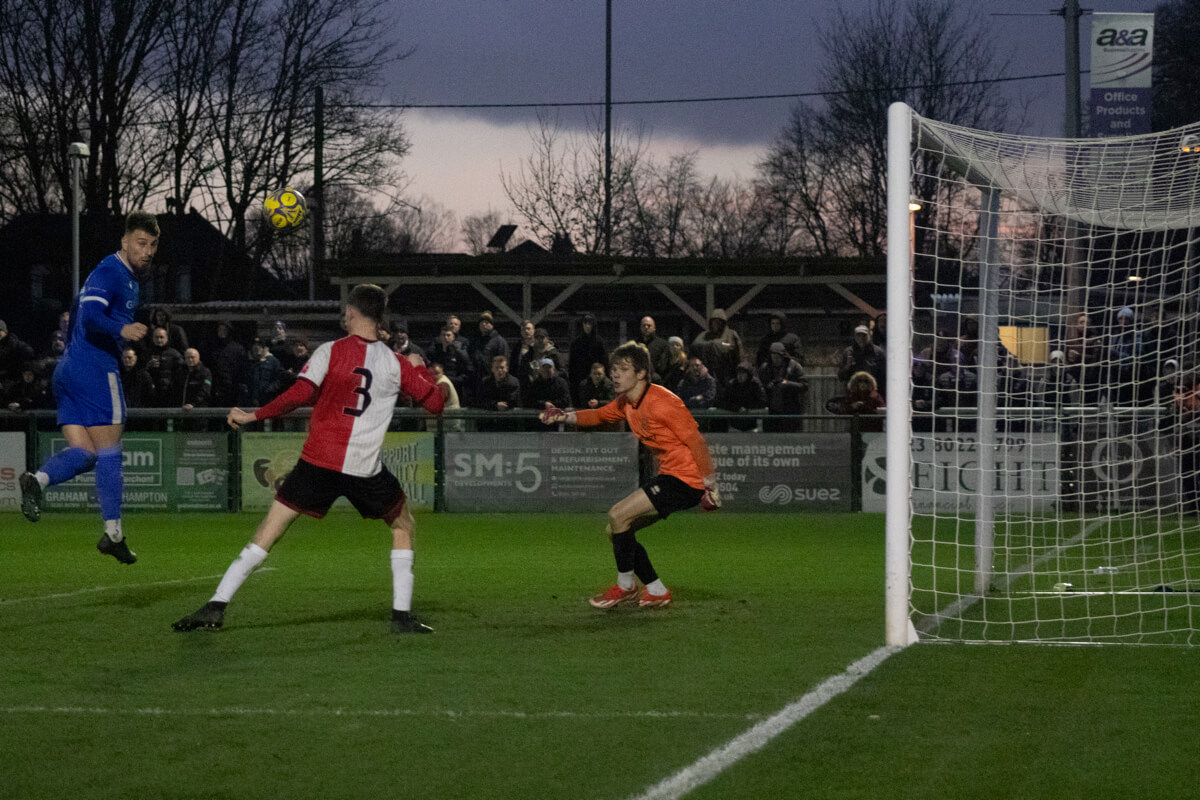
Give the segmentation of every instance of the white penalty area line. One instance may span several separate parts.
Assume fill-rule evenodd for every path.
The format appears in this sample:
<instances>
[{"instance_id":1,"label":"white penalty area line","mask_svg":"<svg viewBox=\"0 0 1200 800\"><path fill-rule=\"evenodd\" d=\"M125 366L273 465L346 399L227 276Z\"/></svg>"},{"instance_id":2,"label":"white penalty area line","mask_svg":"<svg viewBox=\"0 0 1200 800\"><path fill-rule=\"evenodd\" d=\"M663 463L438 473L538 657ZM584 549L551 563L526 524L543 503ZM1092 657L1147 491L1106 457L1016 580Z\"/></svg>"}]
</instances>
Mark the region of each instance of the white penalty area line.
<instances>
[{"instance_id":1,"label":"white penalty area line","mask_svg":"<svg viewBox=\"0 0 1200 800\"><path fill-rule=\"evenodd\" d=\"M228 707L204 709L177 709L150 707L124 709L103 707L73 706L44 706L31 705L0 708L0 714L13 715L141 716L148 717L242 717L327 718L349 717L394 718L428 717L454 720L474 718L549 719L665 719L688 718L753 720L762 718L762 714L673 711L607 712L488 710L392 709L284 709L241 707Z\"/></svg>"},{"instance_id":2,"label":"white penalty area line","mask_svg":"<svg viewBox=\"0 0 1200 800\"><path fill-rule=\"evenodd\" d=\"M872 671L891 655L903 649L899 647L881 647L849 666L843 673L830 677L812 691L675 774L635 796L632 800L675 800L707 783L741 759L761 749L776 737L854 685L858 680Z\"/></svg>"},{"instance_id":3,"label":"white penalty area line","mask_svg":"<svg viewBox=\"0 0 1200 800\"><path fill-rule=\"evenodd\" d=\"M212 575L168 580L146 583L89 587L66 592L37 596L6 599L0 599L0 606L49 601L105 592L186 584L194 582L216 580L222 578L224 573ZM276 567L263 567L255 570L255 573L273 571Z\"/></svg>"}]
</instances>

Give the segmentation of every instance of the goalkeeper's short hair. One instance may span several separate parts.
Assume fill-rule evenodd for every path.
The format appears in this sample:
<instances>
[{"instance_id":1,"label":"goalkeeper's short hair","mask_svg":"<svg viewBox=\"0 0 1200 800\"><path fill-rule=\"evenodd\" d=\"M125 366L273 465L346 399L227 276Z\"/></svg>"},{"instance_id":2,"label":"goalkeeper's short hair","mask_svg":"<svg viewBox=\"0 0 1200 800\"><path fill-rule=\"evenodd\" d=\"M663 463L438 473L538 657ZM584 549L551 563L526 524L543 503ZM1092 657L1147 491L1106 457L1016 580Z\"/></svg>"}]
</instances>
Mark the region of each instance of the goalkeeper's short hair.
<instances>
[{"instance_id":1,"label":"goalkeeper's short hair","mask_svg":"<svg viewBox=\"0 0 1200 800\"><path fill-rule=\"evenodd\" d=\"M651 365L649 351L645 345L636 341L630 341L612 350L609 360L610 367L620 361L628 361L635 372L645 372L647 376L651 375Z\"/></svg>"}]
</instances>

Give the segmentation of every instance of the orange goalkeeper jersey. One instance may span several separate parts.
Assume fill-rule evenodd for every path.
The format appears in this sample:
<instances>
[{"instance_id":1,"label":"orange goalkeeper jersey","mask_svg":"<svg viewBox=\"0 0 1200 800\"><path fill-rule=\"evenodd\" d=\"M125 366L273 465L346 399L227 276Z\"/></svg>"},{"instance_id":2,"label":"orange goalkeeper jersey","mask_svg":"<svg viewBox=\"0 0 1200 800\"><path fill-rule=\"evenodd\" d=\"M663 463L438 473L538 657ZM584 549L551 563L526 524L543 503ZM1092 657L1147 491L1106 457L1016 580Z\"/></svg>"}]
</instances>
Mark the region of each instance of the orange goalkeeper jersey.
<instances>
[{"instance_id":1,"label":"orange goalkeeper jersey","mask_svg":"<svg viewBox=\"0 0 1200 800\"><path fill-rule=\"evenodd\" d=\"M622 395L601 408L576 410L577 425L584 427L625 419L631 431L657 456L660 472L677 478L696 489L704 489L704 477L713 473L713 466L705 441L699 432L697 423L680 398L660 385L648 384L641 397L634 403Z\"/></svg>"}]
</instances>

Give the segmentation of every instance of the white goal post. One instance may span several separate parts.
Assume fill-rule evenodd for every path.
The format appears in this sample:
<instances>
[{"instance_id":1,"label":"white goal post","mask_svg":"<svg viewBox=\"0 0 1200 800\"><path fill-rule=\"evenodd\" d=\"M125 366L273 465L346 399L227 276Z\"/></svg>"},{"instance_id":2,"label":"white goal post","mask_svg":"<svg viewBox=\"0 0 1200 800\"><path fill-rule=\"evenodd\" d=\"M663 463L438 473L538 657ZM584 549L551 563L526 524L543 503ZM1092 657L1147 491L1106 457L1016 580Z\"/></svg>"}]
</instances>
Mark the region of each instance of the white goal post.
<instances>
[{"instance_id":1,"label":"white goal post","mask_svg":"<svg viewBox=\"0 0 1200 800\"><path fill-rule=\"evenodd\" d=\"M864 443L864 509L869 507L872 486L886 515L886 640L892 646L923 640L1200 644L1200 268L1200 125L1132 137L1070 140L1020 136L969 129L924 118L898 102L889 108L886 434Z\"/></svg>"}]
</instances>

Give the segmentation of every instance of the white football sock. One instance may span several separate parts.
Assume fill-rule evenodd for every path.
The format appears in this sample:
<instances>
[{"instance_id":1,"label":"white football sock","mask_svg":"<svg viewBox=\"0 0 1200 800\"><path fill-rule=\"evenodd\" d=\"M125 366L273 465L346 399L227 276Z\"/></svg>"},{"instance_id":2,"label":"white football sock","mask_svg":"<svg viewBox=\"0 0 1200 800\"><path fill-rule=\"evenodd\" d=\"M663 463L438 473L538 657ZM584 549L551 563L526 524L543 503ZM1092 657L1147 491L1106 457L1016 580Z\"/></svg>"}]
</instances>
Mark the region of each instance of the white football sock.
<instances>
[{"instance_id":1,"label":"white football sock","mask_svg":"<svg viewBox=\"0 0 1200 800\"><path fill-rule=\"evenodd\" d=\"M245 546L233 563L228 568L211 599L213 601L228 603L249 575L267 558L268 552L252 542Z\"/></svg>"},{"instance_id":2,"label":"white football sock","mask_svg":"<svg viewBox=\"0 0 1200 800\"><path fill-rule=\"evenodd\" d=\"M39 471L35 473L35 478L43 490L48 487L50 483L50 478L44 471Z\"/></svg>"},{"instance_id":3,"label":"white football sock","mask_svg":"<svg viewBox=\"0 0 1200 800\"><path fill-rule=\"evenodd\" d=\"M636 587L635 575L633 571L628 572L618 572L617 582L619 587L627 591Z\"/></svg>"},{"instance_id":4,"label":"white football sock","mask_svg":"<svg viewBox=\"0 0 1200 800\"><path fill-rule=\"evenodd\" d=\"M667 589L660 579L656 579L645 587L648 594L659 596L663 595L667 593Z\"/></svg>"},{"instance_id":5,"label":"white football sock","mask_svg":"<svg viewBox=\"0 0 1200 800\"><path fill-rule=\"evenodd\" d=\"M414 551L410 549L393 549L390 556L393 575L393 585L394 593L393 610L410 611L414 584L413 566L414 560Z\"/></svg>"},{"instance_id":6,"label":"white football sock","mask_svg":"<svg viewBox=\"0 0 1200 800\"><path fill-rule=\"evenodd\" d=\"M109 539L114 542L119 542L123 540L123 533L120 518L113 520L105 520L105 532Z\"/></svg>"}]
</instances>

